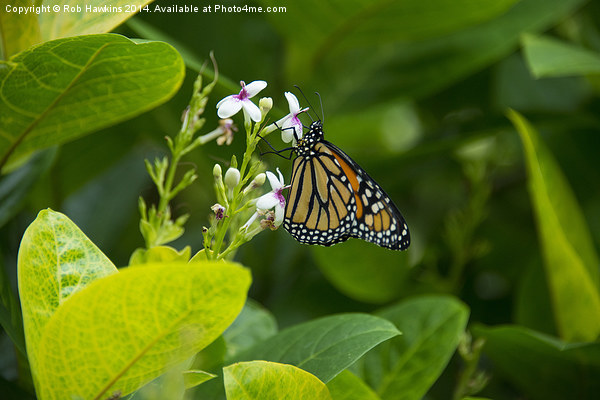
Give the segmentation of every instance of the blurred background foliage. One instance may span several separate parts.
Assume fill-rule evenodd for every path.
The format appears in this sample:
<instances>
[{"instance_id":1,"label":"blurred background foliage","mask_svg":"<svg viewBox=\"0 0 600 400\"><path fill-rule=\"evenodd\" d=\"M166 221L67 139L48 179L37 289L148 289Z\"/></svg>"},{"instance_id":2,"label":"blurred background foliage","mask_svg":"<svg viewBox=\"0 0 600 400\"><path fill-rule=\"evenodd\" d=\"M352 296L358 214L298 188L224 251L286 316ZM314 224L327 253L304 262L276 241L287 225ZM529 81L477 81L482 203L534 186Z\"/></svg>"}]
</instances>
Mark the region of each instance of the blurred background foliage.
<instances>
[{"instance_id":1,"label":"blurred background foliage","mask_svg":"<svg viewBox=\"0 0 600 400\"><path fill-rule=\"evenodd\" d=\"M285 6L288 10L278 13L139 13L115 30L127 37L167 41L183 55L188 70L182 88L169 102L143 115L36 155L27 165L31 170L14 190L22 190L25 196L2 222L0 248L7 273L14 287L16 256L21 235L40 209L49 207L67 214L116 265L125 266L133 250L143 244L138 225L137 197L142 195L151 203L155 194L142 160L166 152L164 136L176 134L199 67L213 50L222 76L207 109L207 128L217 124L216 112L210 112L219 99L238 90L237 81L266 80L270 85L260 95L274 97L273 119L288 113L283 94L299 84L320 115L318 91L323 101L325 137L346 151L385 188L407 218L413 241L407 253L391 252L354 239L331 248L310 247L297 243L282 229L261 234L241 249L235 259L252 269L253 281L249 296L271 310L281 328L323 315L349 311L374 311L397 300L424 293L450 293L461 299L471 310L470 325L514 324L553 336L558 336L527 179L521 140L506 113L510 107L527 116L559 166L580 205L596 251L600 244L600 140L598 60L600 48L600 3L593 0L523 0L463 1L459 8L454 1L287 1L261 0L248 6ZM174 201L174 215L191 213L185 234L174 247L191 246L194 252L202 247L202 231L215 201L212 185L212 166L217 162L227 165L231 155L243 153L243 135L238 135L230 147L206 144L185 159L198 170L199 180ZM485 351L482 366L492 378L482 395L499 399L523 398L523 393L541 399L535 379L517 378L503 367L502 344ZM461 362L456 356L429 394L430 398L449 398ZM268 170L279 166L289 181L291 163L270 154L261 159ZM5 379L17 374L12 360L2 360ZM556 44L567 48L560 59L546 49ZM596 372L600 371L599 357L583 362ZM5 355L11 345L5 334L0 344ZM581 355L559 356L577 365ZM285 147L273 134L270 140L275 147Z\"/></svg>"}]
</instances>

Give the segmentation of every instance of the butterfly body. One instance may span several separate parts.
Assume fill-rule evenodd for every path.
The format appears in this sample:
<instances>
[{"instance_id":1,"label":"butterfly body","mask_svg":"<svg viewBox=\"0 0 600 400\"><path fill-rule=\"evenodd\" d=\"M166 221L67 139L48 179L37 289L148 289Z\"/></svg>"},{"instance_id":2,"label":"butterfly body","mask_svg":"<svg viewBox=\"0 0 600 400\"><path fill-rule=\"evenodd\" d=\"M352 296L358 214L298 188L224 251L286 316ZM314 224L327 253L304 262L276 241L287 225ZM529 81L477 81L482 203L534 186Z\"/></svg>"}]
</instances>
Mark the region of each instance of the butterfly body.
<instances>
[{"instance_id":1,"label":"butterfly body","mask_svg":"<svg viewBox=\"0 0 600 400\"><path fill-rule=\"evenodd\" d=\"M316 121L311 124L308 132L299 140L294 148L296 155L292 168L292 176L283 225L286 230L297 240L302 243L329 246L342 242L352 237L362 239L393 250L404 250L410 245L410 236L406 222L397 208L386 193L363 169L338 147L325 140L321 121Z\"/></svg>"}]
</instances>

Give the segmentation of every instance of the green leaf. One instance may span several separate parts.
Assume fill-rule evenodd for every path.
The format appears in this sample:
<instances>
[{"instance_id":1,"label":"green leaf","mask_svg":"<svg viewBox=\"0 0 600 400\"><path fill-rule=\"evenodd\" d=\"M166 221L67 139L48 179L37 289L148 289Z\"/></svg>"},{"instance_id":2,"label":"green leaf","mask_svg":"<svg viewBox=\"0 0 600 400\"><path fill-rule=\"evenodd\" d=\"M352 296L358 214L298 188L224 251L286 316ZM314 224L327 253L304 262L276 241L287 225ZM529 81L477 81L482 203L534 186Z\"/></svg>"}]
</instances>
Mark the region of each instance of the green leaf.
<instances>
[{"instance_id":1,"label":"green leaf","mask_svg":"<svg viewBox=\"0 0 600 400\"><path fill-rule=\"evenodd\" d=\"M236 357L237 360L253 360L257 359L291 364L310 372L326 383L353 363L374 346L399 334L398 330L388 320L365 314L341 314L317 319L285 329L276 335L258 344Z\"/></svg>"},{"instance_id":2,"label":"green leaf","mask_svg":"<svg viewBox=\"0 0 600 400\"><path fill-rule=\"evenodd\" d=\"M475 334L486 339L484 352L490 358L499 374L504 377L521 390L528 398L544 400L581 399L595 399L600 391L600 380L596 379L600 374L600 343L576 343L570 344L519 326L507 326L490 328L478 326L473 330Z\"/></svg>"},{"instance_id":3,"label":"green leaf","mask_svg":"<svg viewBox=\"0 0 600 400\"><path fill-rule=\"evenodd\" d=\"M109 34L75 37L48 42L25 51L0 64L0 165L5 163L10 155L14 160L42 148L63 143L142 113L168 100L180 86L184 75L184 65L178 53L167 43L153 42L136 44L123 36Z\"/></svg>"},{"instance_id":4,"label":"green leaf","mask_svg":"<svg viewBox=\"0 0 600 400\"><path fill-rule=\"evenodd\" d=\"M110 261L81 231L69 218L62 214L49 209L41 211L24 233L19 250L18 261L18 281L28 355L34 377L39 367L38 354L47 324L60 306L73 294L83 289L94 281L117 272L116 268Z\"/></svg>"},{"instance_id":5,"label":"green leaf","mask_svg":"<svg viewBox=\"0 0 600 400\"><path fill-rule=\"evenodd\" d=\"M80 0L61 0L60 3L61 12L49 12L40 14L40 28L41 34L44 40L51 40L70 36L85 35L109 32L135 14L145 5L151 3L153 0L111 0L109 3L104 0L87 0L83 2Z\"/></svg>"},{"instance_id":6,"label":"green leaf","mask_svg":"<svg viewBox=\"0 0 600 400\"><path fill-rule=\"evenodd\" d=\"M2 41L0 48L3 50L2 59L6 59L15 54L37 43L41 42L41 38L38 20L38 14L33 12L23 13L15 12L21 7L29 7L34 4L34 0L13 0L9 1L3 1L1 5L2 9L0 13L0 38Z\"/></svg>"},{"instance_id":7,"label":"green leaf","mask_svg":"<svg viewBox=\"0 0 600 400\"><path fill-rule=\"evenodd\" d=\"M598 292L599 278L598 268L599 262L587 224L568 182L551 154L540 140L537 131L518 113L510 109L508 116L516 127L523 143L528 173L528 186L536 217L539 237L546 268L546 274L551 295L555 321L560 337L567 341L593 341L600 332L600 296Z\"/></svg>"},{"instance_id":8,"label":"green leaf","mask_svg":"<svg viewBox=\"0 0 600 400\"><path fill-rule=\"evenodd\" d=\"M295 366L264 361L255 361L234 364L223 368L225 388L228 400L277 400L286 399L309 400L332 400L325 384L313 375Z\"/></svg>"},{"instance_id":9,"label":"green leaf","mask_svg":"<svg viewBox=\"0 0 600 400\"><path fill-rule=\"evenodd\" d=\"M134 266L95 282L63 304L49 322L44 332L37 354L38 395L43 400L68 398L103 399L116 392L128 394L161 374L168 368L186 360L216 339L235 318L243 306L251 278L247 269L232 263L168 263Z\"/></svg>"},{"instance_id":10,"label":"green leaf","mask_svg":"<svg viewBox=\"0 0 600 400\"><path fill-rule=\"evenodd\" d=\"M170 246L156 246L149 249L138 248L133 252L128 265L135 265L148 263L165 262L177 261L180 262L186 262L190 260L191 252L191 248L188 246L184 247L181 251L178 251L174 248Z\"/></svg>"},{"instance_id":11,"label":"green leaf","mask_svg":"<svg viewBox=\"0 0 600 400\"><path fill-rule=\"evenodd\" d=\"M187 360L172 367L165 373L143 386L130 395L125 397L128 400L160 400L164 399L175 400L185 400L185 392L187 388L185 372L190 360ZM123 393L119 390L112 390L110 400L114 399L122 399Z\"/></svg>"},{"instance_id":12,"label":"green leaf","mask_svg":"<svg viewBox=\"0 0 600 400\"><path fill-rule=\"evenodd\" d=\"M522 42L524 54L530 70L536 78L554 77L573 76L600 73L600 54L577 46L573 44L544 36L539 36L528 34L522 36Z\"/></svg>"},{"instance_id":13,"label":"green leaf","mask_svg":"<svg viewBox=\"0 0 600 400\"><path fill-rule=\"evenodd\" d=\"M392 399L421 399L441 374L455 350L464 331L470 313L464 304L452 297L440 296L425 296L407 300L381 311L378 315L391 321L402 331L403 335L379 346L364 357L363 373L368 383L377 390L380 397L385 400Z\"/></svg>"},{"instance_id":14,"label":"green leaf","mask_svg":"<svg viewBox=\"0 0 600 400\"><path fill-rule=\"evenodd\" d=\"M204 371L198 370L189 370L184 372L184 379L186 390L197 386L207 381L217 377L218 376Z\"/></svg>"},{"instance_id":15,"label":"green leaf","mask_svg":"<svg viewBox=\"0 0 600 400\"><path fill-rule=\"evenodd\" d=\"M258 303L248 299L241 312L234 321L223 334L226 345L226 360L233 359L236 355L258 343L263 341L273 336L277 333L277 323L273 315Z\"/></svg>"},{"instance_id":16,"label":"green leaf","mask_svg":"<svg viewBox=\"0 0 600 400\"><path fill-rule=\"evenodd\" d=\"M380 248L364 241L351 241L332 247L324 247L316 246L311 249L319 267L328 280L339 290L347 296L360 301L374 303L383 303L397 298L400 294L410 271L407 254L399 254L395 252L382 252Z\"/></svg>"},{"instance_id":17,"label":"green leaf","mask_svg":"<svg viewBox=\"0 0 600 400\"><path fill-rule=\"evenodd\" d=\"M329 382L327 386L333 400L380 400L380 397L367 385L358 377L348 370L344 370Z\"/></svg>"}]
</instances>

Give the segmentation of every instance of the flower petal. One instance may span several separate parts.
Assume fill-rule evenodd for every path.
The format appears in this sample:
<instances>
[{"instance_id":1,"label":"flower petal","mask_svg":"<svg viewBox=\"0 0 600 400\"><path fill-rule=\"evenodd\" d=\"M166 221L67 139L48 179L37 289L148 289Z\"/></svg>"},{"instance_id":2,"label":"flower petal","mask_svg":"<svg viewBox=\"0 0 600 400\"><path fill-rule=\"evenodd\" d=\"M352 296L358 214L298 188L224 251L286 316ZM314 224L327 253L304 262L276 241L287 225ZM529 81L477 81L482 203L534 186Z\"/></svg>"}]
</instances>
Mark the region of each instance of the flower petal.
<instances>
[{"instance_id":1,"label":"flower petal","mask_svg":"<svg viewBox=\"0 0 600 400\"><path fill-rule=\"evenodd\" d=\"M255 212L250 218L241 228L242 229L246 229L255 221L258 216L258 212Z\"/></svg>"},{"instance_id":2,"label":"flower petal","mask_svg":"<svg viewBox=\"0 0 600 400\"><path fill-rule=\"evenodd\" d=\"M257 209L264 210L268 210L279 204L279 200L275 194L271 192L268 193L258 198L256 204Z\"/></svg>"},{"instance_id":3,"label":"flower petal","mask_svg":"<svg viewBox=\"0 0 600 400\"><path fill-rule=\"evenodd\" d=\"M279 176L279 183L280 181L282 188L285 185L284 180L284 178L279 168L277 166L276 170Z\"/></svg>"},{"instance_id":4,"label":"flower petal","mask_svg":"<svg viewBox=\"0 0 600 400\"><path fill-rule=\"evenodd\" d=\"M286 130L282 130L282 141L286 143L287 143L291 142L294 138L293 131L290 129Z\"/></svg>"},{"instance_id":5,"label":"flower petal","mask_svg":"<svg viewBox=\"0 0 600 400\"><path fill-rule=\"evenodd\" d=\"M228 118L236 114L242 107L243 103L232 96L228 96L228 97L222 100L218 104L218 109L217 113L220 118Z\"/></svg>"},{"instance_id":6,"label":"flower petal","mask_svg":"<svg viewBox=\"0 0 600 400\"><path fill-rule=\"evenodd\" d=\"M299 102L297 98L293 93L289 92L285 92L284 94L288 102L289 106L290 113L295 115L296 114L300 111L300 107Z\"/></svg>"},{"instance_id":7,"label":"flower petal","mask_svg":"<svg viewBox=\"0 0 600 400\"><path fill-rule=\"evenodd\" d=\"M284 217L284 207L280 206L276 206L278 207L275 207L275 217L273 223L275 227L279 227L283 221Z\"/></svg>"},{"instance_id":8,"label":"flower petal","mask_svg":"<svg viewBox=\"0 0 600 400\"><path fill-rule=\"evenodd\" d=\"M249 100L245 100L241 102L242 106L247 113L254 122L259 122L262 118L261 113L259 107Z\"/></svg>"},{"instance_id":9,"label":"flower petal","mask_svg":"<svg viewBox=\"0 0 600 400\"><path fill-rule=\"evenodd\" d=\"M280 181L276 176L276 175L269 171L266 171L267 178L268 178L273 191L281 189L284 185L283 181L283 177ZM281 172L280 175L281 177Z\"/></svg>"},{"instance_id":10,"label":"flower petal","mask_svg":"<svg viewBox=\"0 0 600 400\"><path fill-rule=\"evenodd\" d=\"M267 81L257 80L259 81L254 81L246 85L245 88L249 99L250 98L254 96L264 89L267 85Z\"/></svg>"}]
</instances>

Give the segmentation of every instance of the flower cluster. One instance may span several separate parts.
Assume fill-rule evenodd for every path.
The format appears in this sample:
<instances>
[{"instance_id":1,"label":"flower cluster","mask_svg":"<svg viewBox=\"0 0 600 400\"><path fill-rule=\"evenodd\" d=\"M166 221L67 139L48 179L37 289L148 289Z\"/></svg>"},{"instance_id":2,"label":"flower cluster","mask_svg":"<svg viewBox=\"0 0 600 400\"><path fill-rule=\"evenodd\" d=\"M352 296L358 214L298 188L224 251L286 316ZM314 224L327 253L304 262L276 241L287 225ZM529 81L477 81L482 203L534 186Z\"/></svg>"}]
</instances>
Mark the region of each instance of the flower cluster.
<instances>
[{"instance_id":1,"label":"flower cluster","mask_svg":"<svg viewBox=\"0 0 600 400\"><path fill-rule=\"evenodd\" d=\"M262 172L260 161L254 160L252 156L259 141L274 130L280 130L283 142L296 144L303 134L303 124L298 117L309 108L301 108L296 96L289 92L285 93L289 108L289 113L275 122L266 125L267 115L273 107L273 100L268 97L260 98L258 105L251 100L267 87L266 81L258 80L247 84L242 80L240 93L227 96L217 103L217 115L222 119L218 128L202 137L204 141L216 139L218 144L230 144L237 129L232 118L242 110L244 117L244 125L246 132L246 149L240 166L234 155L227 170L224 175L220 164L216 164L213 170L214 184L218 202L212 206L213 216L210 228L204 228L204 245L207 257L219 259L230 256L235 249L265 229L276 230L283 222L286 201L283 192L286 187L282 173L277 169L276 174L270 171ZM270 192L260 195L255 195L255 190L262 186L268 178L271 188ZM249 209L255 212L247 219L240 219L249 214ZM225 246L225 234L229 245Z\"/></svg>"}]
</instances>

